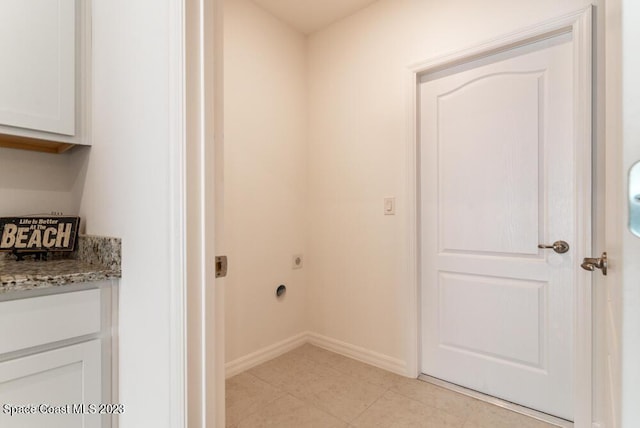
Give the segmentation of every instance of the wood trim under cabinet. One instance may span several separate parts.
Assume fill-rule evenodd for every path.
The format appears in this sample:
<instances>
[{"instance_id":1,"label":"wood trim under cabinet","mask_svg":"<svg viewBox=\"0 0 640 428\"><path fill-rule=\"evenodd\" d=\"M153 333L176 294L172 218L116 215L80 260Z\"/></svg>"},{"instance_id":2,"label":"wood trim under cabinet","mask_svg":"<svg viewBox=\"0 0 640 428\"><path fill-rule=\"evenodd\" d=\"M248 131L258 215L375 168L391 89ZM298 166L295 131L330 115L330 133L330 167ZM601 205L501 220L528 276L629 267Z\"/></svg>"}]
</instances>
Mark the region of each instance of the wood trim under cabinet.
<instances>
[{"instance_id":1,"label":"wood trim under cabinet","mask_svg":"<svg viewBox=\"0 0 640 428\"><path fill-rule=\"evenodd\" d=\"M0 147L15 149L19 149L57 154L63 153L75 146L75 144L51 141L40 139L12 135L0 134Z\"/></svg>"}]
</instances>

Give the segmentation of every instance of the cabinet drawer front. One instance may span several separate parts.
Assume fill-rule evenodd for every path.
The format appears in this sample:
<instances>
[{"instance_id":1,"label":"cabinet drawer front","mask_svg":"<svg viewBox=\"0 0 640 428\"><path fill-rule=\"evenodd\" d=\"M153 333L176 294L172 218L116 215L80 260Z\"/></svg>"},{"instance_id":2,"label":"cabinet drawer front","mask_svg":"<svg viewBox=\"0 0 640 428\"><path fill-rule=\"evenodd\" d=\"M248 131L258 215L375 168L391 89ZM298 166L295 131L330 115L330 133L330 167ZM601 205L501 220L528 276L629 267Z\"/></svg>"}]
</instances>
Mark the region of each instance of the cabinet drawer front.
<instances>
[{"instance_id":1,"label":"cabinet drawer front","mask_svg":"<svg viewBox=\"0 0 640 428\"><path fill-rule=\"evenodd\" d=\"M0 303L0 354L16 351L27 348L76 337L101 332L100 289L83 291L17 300Z\"/></svg>"}]
</instances>

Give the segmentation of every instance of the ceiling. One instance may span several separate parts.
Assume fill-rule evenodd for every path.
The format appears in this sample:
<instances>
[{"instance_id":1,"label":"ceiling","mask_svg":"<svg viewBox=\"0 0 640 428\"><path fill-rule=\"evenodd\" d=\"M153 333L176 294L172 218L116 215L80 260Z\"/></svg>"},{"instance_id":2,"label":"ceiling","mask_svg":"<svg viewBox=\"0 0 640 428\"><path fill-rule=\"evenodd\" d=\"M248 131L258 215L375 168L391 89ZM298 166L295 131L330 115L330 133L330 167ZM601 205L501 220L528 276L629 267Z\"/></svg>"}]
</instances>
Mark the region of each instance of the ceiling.
<instances>
[{"instance_id":1,"label":"ceiling","mask_svg":"<svg viewBox=\"0 0 640 428\"><path fill-rule=\"evenodd\" d=\"M257 4L279 18L305 34L310 34L335 22L363 8L378 0L252 0Z\"/></svg>"}]
</instances>

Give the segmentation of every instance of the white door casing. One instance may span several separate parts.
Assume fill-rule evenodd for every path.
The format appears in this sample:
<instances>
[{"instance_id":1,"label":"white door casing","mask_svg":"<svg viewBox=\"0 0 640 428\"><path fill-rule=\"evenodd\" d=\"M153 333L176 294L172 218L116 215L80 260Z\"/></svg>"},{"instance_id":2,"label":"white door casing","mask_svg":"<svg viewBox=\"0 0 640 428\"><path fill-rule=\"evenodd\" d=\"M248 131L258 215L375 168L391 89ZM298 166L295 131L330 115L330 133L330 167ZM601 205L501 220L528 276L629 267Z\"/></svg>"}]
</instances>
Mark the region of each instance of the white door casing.
<instances>
[{"instance_id":1,"label":"white door casing","mask_svg":"<svg viewBox=\"0 0 640 428\"><path fill-rule=\"evenodd\" d=\"M224 321L224 301L223 278L215 278L215 258L221 248L223 200L222 139L222 13L220 0L187 0L185 4L185 113L186 143L184 149L184 189L185 217L186 296L185 301L186 315L186 417L185 426L196 428L225 427Z\"/></svg>"},{"instance_id":2,"label":"white door casing","mask_svg":"<svg viewBox=\"0 0 640 428\"><path fill-rule=\"evenodd\" d=\"M591 422L591 380L590 277L579 271L580 260L590 252L590 74L591 8L453 55L413 67L414 76L423 76L419 89L420 223L421 321L421 372L572 420L579 426ZM536 248L538 243L550 244L560 238L569 242L572 250L562 255ZM513 110L514 99L530 101Z\"/></svg>"}]
</instances>

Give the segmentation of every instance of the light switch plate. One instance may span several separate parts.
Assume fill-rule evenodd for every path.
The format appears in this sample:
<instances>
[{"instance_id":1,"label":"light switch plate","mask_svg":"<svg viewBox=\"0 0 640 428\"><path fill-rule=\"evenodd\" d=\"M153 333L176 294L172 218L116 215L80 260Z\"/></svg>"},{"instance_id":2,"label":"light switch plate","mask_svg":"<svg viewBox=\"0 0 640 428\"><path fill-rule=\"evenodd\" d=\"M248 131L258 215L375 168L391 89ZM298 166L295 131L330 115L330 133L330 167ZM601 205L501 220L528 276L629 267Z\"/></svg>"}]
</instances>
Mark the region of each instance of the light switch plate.
<instances>
[{"instance_id":1,"label":"light switch plate","mask_svg":"<svg viewBox=\"0 0 640 428\"><path fill-rule=\"evenodd\" d=\"M384 214L387 215L395 215L395 197L386 197L388 198L384 198Z\"/></svg>"}]
</instances>

